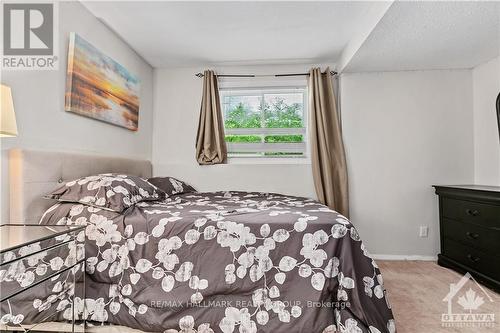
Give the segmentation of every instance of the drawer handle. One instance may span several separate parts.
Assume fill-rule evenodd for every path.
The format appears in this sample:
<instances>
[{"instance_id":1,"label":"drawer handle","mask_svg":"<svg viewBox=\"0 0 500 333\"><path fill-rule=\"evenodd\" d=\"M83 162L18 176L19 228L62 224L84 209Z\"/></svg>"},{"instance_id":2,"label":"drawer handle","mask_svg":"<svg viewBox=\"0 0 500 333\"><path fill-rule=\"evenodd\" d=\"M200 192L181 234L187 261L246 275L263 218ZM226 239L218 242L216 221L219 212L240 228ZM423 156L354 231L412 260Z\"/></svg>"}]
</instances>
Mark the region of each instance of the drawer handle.
<instances>
[{"instance_id":1,"label":"drawer handle","mask_svg":"<svg viewBox=\"0 0 500 333\"><path fill-rule=\"evenodd\" d=\"M467 209L466 212L468 215L473 216L477 216L479 215L479 211L477 210L475 210Z\"/></svg>"},{"instance_id":2,"label":"drawer handle","mask_svg":"<svg viewBox=\"0 0 500 333\"><path fill-rule=\"evenodd\" d=\"M476 263L481 259L478 257L474 256L470 254L469 255L468 253L467 258L474 263Z\"/></svg>"},{"instance_id":3,"label":"drawer handle","mask_svg":"<svg viewBox=\"0 0 500 333\"><path fill-rule=\"evenodd\" d=\"M467 230L466 235L467 237L471 239L477 239L479 236L480 235L476 233L472 233L468 231Z\"/></svg>"}]
</instances>

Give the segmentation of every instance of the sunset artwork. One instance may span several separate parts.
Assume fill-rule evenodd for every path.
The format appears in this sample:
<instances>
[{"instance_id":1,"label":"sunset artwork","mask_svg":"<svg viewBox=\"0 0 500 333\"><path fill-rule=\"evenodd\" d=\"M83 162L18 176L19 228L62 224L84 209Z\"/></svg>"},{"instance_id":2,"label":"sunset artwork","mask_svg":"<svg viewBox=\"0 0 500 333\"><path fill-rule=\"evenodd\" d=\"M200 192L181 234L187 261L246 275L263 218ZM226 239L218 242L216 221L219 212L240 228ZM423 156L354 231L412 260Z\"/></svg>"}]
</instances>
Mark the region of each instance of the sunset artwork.
<instances>
[{"instance_id":1,"label":"sunset artwork","mask_svg":"<svg viewBox=\"0 0 500 333\"><path fill-rule=\"evenodd\" d=\"M138 130L139 100L139 82L138 78L121 65L100 51L76 33L71 33L70 39L68 59L67 84L65 98L65 110L120 126L134 131Z\"/></svg>"}]
</instances>

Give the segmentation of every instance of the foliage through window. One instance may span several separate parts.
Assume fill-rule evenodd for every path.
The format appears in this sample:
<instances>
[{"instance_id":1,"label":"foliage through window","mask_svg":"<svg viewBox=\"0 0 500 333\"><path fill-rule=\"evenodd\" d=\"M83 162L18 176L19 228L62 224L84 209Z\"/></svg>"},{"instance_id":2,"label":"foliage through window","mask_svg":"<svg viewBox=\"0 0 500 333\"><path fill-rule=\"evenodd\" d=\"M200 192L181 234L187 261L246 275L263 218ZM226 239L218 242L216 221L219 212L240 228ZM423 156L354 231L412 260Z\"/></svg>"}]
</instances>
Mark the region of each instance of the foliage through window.
<instances>
[{"instance_id":1,"label":"foliage through window","mask_svg":"<svg viewBox=\"0 0 500 333\"><path fill-rule=\"evenodd\" d=\"M281 89L273 88L271 89L236 90L234 89L221 91L221 101L224 118L225 138L228 148L229 157L306 157L306 88L291 88Z\"/></svg>"}]
</instances>

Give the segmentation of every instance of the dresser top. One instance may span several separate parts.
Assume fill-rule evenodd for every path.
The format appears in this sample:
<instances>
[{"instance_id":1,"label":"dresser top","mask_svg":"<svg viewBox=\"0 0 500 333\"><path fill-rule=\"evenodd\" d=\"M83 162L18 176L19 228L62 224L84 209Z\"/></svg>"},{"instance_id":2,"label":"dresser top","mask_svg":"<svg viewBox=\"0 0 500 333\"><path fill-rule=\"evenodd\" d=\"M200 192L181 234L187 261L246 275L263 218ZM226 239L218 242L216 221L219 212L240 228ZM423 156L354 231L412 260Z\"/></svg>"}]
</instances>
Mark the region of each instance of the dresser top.
<instances>
[{"instance_id":1,"label":"dresser top","mask_svg":"<svg viewBox=\"0 0 500 333\"><path fill-rule=\"evenodd\" d=\"M0 254L9 251L38 242L49 240L54 238L71 232L83 230L86 227L82 225L49 225L27 224L0 224Z\"/></svg>"},{"instance_id":2,"label":"dresser top","mask_svg":"<svg viewBox=\"0 0 500 333\"><path fill-rule=\"evenodd\" d=\"M448 188L455 189L468 190L481 191L496 192L500 193L500 186L477 185L476 185L433 185L433 187L438 188Z\"/></svg>"}]
</instances>

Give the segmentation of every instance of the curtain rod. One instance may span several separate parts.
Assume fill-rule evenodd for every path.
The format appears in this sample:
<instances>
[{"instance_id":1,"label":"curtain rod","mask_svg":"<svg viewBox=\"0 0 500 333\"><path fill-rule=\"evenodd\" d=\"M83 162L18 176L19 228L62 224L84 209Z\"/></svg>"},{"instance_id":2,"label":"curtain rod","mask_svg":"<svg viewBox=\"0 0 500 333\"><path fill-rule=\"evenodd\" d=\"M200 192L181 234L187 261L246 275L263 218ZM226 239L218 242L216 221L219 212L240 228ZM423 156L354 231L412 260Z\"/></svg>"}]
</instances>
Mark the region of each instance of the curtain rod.
<instances>
[{"instance_id":1,"label":"curtain rod","mask_svg":"<svg viewBox=\"0 0 500 333\"><path fill-rule=\"evenodd\" d=\"M218 77L225 77L244 78L252 78L262 76L286 77L295 76L308 76L311 74L307 73L293 73L289 74L279 74L265 75L245 74L227 74L215 75ZM195 76L200 78L204 77L204 74L200 72L201 73L196 73ZM332 76L339 74L335 71L329 71Z\"/></svg>"}]
</instances>

